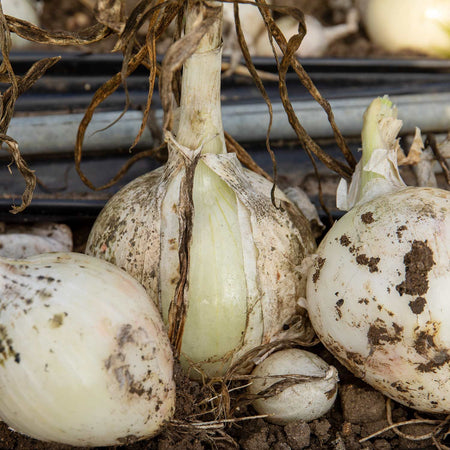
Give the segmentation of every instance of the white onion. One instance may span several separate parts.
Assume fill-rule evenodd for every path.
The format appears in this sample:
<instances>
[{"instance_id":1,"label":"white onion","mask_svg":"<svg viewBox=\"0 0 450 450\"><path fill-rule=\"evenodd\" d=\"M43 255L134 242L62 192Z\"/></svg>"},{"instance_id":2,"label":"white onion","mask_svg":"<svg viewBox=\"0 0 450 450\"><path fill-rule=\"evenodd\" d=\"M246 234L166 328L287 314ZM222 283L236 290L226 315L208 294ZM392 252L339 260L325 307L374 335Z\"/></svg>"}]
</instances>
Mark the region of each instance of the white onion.
<instances>
[{"instance_id":1,"label":"white onion","mask_svg":"<svg viewBox=\"0 0 450 450\"><path fill-rule=\"evenodd\" d=\"M173 360L170 345L158 311L142 287L129 275L112 265L88 256L74 253L50 253L21 260L0 259L0 281L1 302L0 325L0 418L15 430L37 439L79 446L99 446L124 444L156 434L172 415L174 409L175 389L172 373Z\"/></svg>"},{"instance_id":2,"label":"white onion","mask_svg":"<svg viewBox=\"0 0 450 450\"><path fill-rule=\"evenodd\" d=\"M363 21L369 38L376 44L392 52L403 50L416 50L432 56L450 57L450 2L446 0L361 0L360 5Z\"/></svg>"},{"instance_id":3,"label":"white onion","mask_svg":"<svg viewBox=\"0 0 450 450\"><path fill-rule=\"evenodd\" d=\"M221 64L220 21L213 35L206 35L196 52L187 60L183 68L182 91L179 119L175 137L168 133L169 161L165 166L135 180L126 186L109 201L94 224L87 243L86 252L115 263L138 279L160 306L164 319L169 323L169 313L180 277L180 245L185 219L180 212L186 189L182 183L188 166L198 157L193 184L193 213L192 236L188 245L189 267L185 289L186 310L181 349L183 363L187 368L193 362L208 376L221 376L233 362L252 348L269 342L289 328L293 337L307 338L311 336L304 309L298 306L297 301L305 293L306 275L299 270L302 260L316 248L308 221L279 189L274 192L275 206L271 199L272 182L243 168L234 154L227 154L221 117L220 96ZM193 18L187 20L187 27L192 26Z\"/></svg>"},{"instance_id":4,"label":"white onion","mask_svg":"<svg viewBox=\"0 0 450 450\"><path fill-rule=\"evenodd\" d=\"M298 49L296 55L302 57L320 57L325 53L331 43L339 39L355 32L358 30L358 15L355 9L351 9L348 14L346 23L329 26L322 25L319 20L310 15L305 15L305 22L307 32ZM294 35L298 33L298 21L294 18L290 16L283 16L276 20L277 25L288 41ZM267 33L260 33L254 45L254 49L255 55L268 57L273 55L273 51L268 38ZM281 55L281 51L277 48L278 55Z\"/></svg>"},{"instance_id":5,"label":"white onion","mask_svg":"<svg viewBox=\"0 0 450 450\"><path fill-rule=\"evenodd\" d=\"M239 15L241 28L247 45L251 54L255 54L255 45L260 35L266 34L264 21L257 6L252 4L239 4ZM224 54L229 55L238 52L240 57L239 45L235 29L234 8L234 3L223 3L223 14L224 34L226 37L224 40ZM271 4L272 0L266 3Z\"/></svg>"},{"instance_id":6,"label":"white onion","mask_svg":"<svg viewBox=\"0 0 450 450\"><path fill-rule=\"evenodd\" d=\"M450 409L450 311L447 294L450 290L450 192L441 189L408 187L400 183L396 162L396 154L398 123L395 110L391 110L387 99L376 99L366 113L363 131L363 165L358 166L350 191L357 192L355 206L334 224L319 246L316 259L308 277L307 294L307 307L314 328L325 346L353 373L398 402L423 411L449 413Z\"/></svg>"},{"instance_id":7,"label":"white onion","mask_svg":"<svg viewBox=\"0 0 450 450\"><path fill-rule=\"evenodd\" d=\"M13 226L7 226L4 233L0 233L0 256L15 259L19 259L42 253L53 252L70 252L73 248L73 242L71 229L67 225L63 224L49 223L44 222L31 225Z\"/></svg>"},{"instance_id":8,"label":"white onion","mask_svg":"<svg viewBox=\"0 0 450 450\"><path fill-rule=\"evenodd\" d=\"M311 421L324 415L333 405L337 395L337 386L338 378L337 371L334 367L329 365L318 356L310 352L294 348L274 352L256 366L252 373L254 377L248 391L254 395L259 395L271 388L276 390L270 396L255 399L252 404L259 414L268 414L267 421L282 425L298 420ZM274 387L278 383L278 388Z\"/></svg>"}]
</instances>

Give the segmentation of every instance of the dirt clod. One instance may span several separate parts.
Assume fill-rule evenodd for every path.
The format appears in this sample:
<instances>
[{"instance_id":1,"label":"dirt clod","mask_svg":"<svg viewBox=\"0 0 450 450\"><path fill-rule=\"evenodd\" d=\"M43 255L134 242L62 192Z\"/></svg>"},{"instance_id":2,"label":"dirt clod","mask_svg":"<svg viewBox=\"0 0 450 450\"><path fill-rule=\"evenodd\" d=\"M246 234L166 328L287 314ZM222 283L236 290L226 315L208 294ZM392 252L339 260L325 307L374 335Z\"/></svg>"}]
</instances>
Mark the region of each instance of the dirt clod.
<instances>
[{"instance_id":1,"label":"dirt clod","mask_svg":"<svg viewBox=\"0 0 450 450\"><path fill-rule=\"evenodd\" d=\"M330 428L331 430L331 425L329 421L325 418L320 418L322 419L315 420L312 422L311 427L314 433L318 438L321 443L322 444L326 443L330 438L331 437Z\"/></svg>"},{"instance_id":2,"label":"dirt clod","mask_svg":"<svg viewBox=\"0 0 450 450\"><path fill-rule=\"evenodd\" d=\"M435 263L433 257L433 251L428 247L427 243L415 240L411 246L411 250L404 255L405 279L403 282L396 286L396 288L400 295L405 294L423 296L428 290L428 273L432 268Z\"/></svg>"},{"instance_id":3,"label":"dirt clod","mask_svg":"<svg viewBox=\"0 0 450 450\"><path fill-rule=\"evenodd\" d=\"M366 387L362 388L351 384L342 387L340 391L340 397L343 414L345 420L353 424L359 424L381 420L386 417L385 406L385 399L383 395L373 389Z\"/></svg>"},{"instance_id":4,"label":"dirt clod","mask_svg":"<svg viewBox=\"0 0 450 450\"><path fill-rule=\"evenodd\" d=\"M310 427L307 423L300 421L296 422L293 422L283 427L287 437L287 442L292 450L299 450L307 448L310 444L310 437L311 431Z\"/></svg>"}]
</instances>

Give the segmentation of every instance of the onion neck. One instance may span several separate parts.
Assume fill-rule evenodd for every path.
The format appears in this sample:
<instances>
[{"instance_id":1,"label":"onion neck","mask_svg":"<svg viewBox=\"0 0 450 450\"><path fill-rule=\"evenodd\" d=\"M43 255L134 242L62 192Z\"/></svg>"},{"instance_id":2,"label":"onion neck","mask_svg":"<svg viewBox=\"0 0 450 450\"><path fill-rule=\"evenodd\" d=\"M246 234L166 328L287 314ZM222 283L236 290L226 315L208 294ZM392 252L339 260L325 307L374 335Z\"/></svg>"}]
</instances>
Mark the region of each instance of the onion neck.
<instances>
[{"instance_id":1,"label":"onion neck","mask_svg":"<svg viewBox=\"0 0 450 450\"><path fill-rule=\"evenodd\" d=\"M194 150L202 146L202 153L226 153L221 112L220 90L221 84L222 40L222 4L213 3L220 9L215 21L208 31L201 40L195 52L186 61L183 68L179 123L177 133L177 141L184 146ZM186 34L193 29L201 18L201 13L189 2L186 15Z\"/></svg>"},{"instance_id":2,"label":"onion neck","mask_svg":"<svg viewBox=\"0 0 450 450\"><path fill-rule=\"evenodd\" d=\"M392 143L386 141L384 126L383 122L386 122L391 119L396 119L397 115L397 111L390 100L386 97L379 97L372 102L364 114L363 126L361 135L362 139L362 153L361 162L362 168L365 168L372 156L375 149L385 149L392 148ZM384 175L368 170L363 170L361 174L361 187L363 187L374 178L382 178Z\"/></svg>"},{"instance_id":3,"label":"onion neck","mask_svg":"<svg viewBox=\"0 0 450 450\"><path fill-rule=\"evenodd\" d=\"M359 204L364 203L380 195L387 194L402 189L406 186L399 173L397 161L397 153L399 149L398 134L403 122L397 118L397 110L388 97L384 96L374 99L364 114L362 133L362 156L355 169L350 185L349 187L344 179L340 181L337 193L337 207L342 210L349 210Z\"/></svg>"},{"instance_id":4,"label":"onion neck","mask_svg":"<svg viewBox=\"0 0 450 450\"><path fill-rule=\"evenodd\" d=\"M362 155L360 164L361 168L357 201L361 200L365 197L371 196L370 190L376 195L380 189L384 192L394 191L405 186L398 171L397 158L397 153L399 146L397 137L403 122L397 118L397 109L388 96L375 98L364 113L362 135ZM381 149L384 153L379 153Z\"/></svg>"}]
</instances>

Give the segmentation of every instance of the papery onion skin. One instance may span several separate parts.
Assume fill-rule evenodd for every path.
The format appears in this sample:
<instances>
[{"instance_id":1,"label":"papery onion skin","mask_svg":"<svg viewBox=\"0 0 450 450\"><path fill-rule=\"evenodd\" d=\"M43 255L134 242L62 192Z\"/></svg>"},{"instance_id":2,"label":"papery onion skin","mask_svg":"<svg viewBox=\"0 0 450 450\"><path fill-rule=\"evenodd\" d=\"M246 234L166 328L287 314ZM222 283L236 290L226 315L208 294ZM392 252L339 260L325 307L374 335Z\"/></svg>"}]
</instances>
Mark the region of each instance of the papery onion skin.
<instances>
[{"instance_id":1,"label":"papery onion skin","mask_svg":"<svg viewBox=\"0 0 450 450\"><path fill-rule=\"evenodd\" d=\"M450 312L449 303L450 281L450 192L441 189L408 187L356 206L335 223L319 246L315 262L308 275L307 292L307 307L314 329L325 346L354 374L399 403L425 412L446 413L450 412Z\"/></svg>"},{"instance_id":2,"label":"papery onion skin","mask_svg":"<svg viewBox=\"0 0 450 450\"><path fill-rule=\"evenodd\" d=\"M0 417L14 430L40 440L80 446L100 446L125 444L155 435L172 416L174 410L175 388L173 377L173 359L169 341L157 308L149 299L143 287L127 274L115 266L85 255L73 253L51 253L18 260L0 259L1 294L0 332L3 351L0 357Z\"/></svg>"}]
</instances>

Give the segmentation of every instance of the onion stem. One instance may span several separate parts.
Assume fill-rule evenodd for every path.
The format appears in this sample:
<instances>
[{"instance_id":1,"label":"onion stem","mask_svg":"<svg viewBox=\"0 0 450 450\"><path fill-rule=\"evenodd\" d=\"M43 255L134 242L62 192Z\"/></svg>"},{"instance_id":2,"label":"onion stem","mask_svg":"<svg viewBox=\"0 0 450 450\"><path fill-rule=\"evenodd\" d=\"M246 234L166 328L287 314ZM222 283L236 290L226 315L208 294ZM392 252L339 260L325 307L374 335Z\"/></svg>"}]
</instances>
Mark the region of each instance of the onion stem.
<instances>
[{"instance_id":1,"label":"onion stem","mask_svg":"<svg viewBox=\"0 0 450 450\"><path fill-rule=\"evenodd\" d=\"M393 105L392 101L386 96L376 98L370 105L364 114L362 133L362 152L361 163L363 168L367 165L375 149L385 149L390 148L390 143L386 141L386 134L384 128L385 119L392 118L397 119L397 110ZM383 178L382 174L366 170L363 170L361 174L361 182L360 191L367 183L374 178Z\"/></svg>"},{"instance_id":2,"label":"onion stem","mask_svg":"<svg viewBox=\"0 0 450 450\"><path fill-rule=\"evenodd\" d=\"M217 18L202 39L194 54L187 59L183 67L182 85L179 124L177 134L177 139L179 143L193 150L203 145L202 153L225 153L226 151L221 112L220 94L221 78L222 43L222 5L218 3L212 3L218 10ZM193 6L193 2L189 2L186 14L186 33L193 29L202 17L201 10L197 7Z\"/></svg>"},{"instance_id":3,"label":"onion stem","mask_svg":"<svg viewBox=\"0 0 450 450\"><path fill-rule=\"evenodd\" d=\"M359 164L360 168L356 198L356 202L365 201L381 192L394 191L405 186L398 171L397 156L399 145L397 137L403 122L397 118L397 109L388 96L375 98L364 113L362 132L362 156Z\"/></svg>"}]
</instances>

